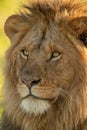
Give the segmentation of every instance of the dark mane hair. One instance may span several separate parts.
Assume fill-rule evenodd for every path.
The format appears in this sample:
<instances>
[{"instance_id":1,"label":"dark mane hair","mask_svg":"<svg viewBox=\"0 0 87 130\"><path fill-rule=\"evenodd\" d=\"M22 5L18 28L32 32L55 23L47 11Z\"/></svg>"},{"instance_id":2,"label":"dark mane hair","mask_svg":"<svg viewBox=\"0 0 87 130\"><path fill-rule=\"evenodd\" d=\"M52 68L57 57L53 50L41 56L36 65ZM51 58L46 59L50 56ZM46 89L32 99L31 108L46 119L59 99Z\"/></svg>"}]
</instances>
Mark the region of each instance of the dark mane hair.
<instances>
[{"instance_id":1,"label":"dark mane hair","mask_svg":"<svg viewBox=\"0 0 87 130\"><path fill-rule=\"evenodd\" d=\"M20 13L23 17L34 16L43 16L48 18L49 20L49 17L53 17L58 21L60 19L64 19L62 18L66 19L66 18L71 20L71 19L87 16L87 2L83 1L82 2L79 0L54 0L50 1L52 0L31 0L27 1L29 2L28 6L27 4L23 6L25 9L26 10L27 8L27 13L26 11L24 12L21 11Z\"/></svg>"}]
</instances>

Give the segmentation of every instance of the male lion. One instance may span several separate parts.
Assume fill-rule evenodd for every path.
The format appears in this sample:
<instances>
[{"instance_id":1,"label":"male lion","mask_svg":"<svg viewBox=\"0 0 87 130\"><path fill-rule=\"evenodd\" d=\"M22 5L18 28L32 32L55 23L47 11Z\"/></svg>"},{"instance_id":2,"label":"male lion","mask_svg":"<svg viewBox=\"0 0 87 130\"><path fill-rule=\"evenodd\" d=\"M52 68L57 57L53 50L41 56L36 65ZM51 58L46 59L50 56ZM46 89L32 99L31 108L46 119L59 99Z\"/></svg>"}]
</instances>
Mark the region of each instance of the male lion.
<instances>
[{"instance_id":1,"label":"male lion","mask_svg":"<svg viewBox=\"0 0 87 130\"><path fill-rule=\"evenodd\" d=\"M19 13L8 18L5 24L5 32L11 41L11 45L6 54L6 64L4 86L4 112L2 118L2 126L1 130L87 130L86 99L86 84L87 75L86 71L87 65L87 9L87 3L82 1L62 0L32 0L29 4L24 6L25 10Z\"/></svg>"}]
</instances>

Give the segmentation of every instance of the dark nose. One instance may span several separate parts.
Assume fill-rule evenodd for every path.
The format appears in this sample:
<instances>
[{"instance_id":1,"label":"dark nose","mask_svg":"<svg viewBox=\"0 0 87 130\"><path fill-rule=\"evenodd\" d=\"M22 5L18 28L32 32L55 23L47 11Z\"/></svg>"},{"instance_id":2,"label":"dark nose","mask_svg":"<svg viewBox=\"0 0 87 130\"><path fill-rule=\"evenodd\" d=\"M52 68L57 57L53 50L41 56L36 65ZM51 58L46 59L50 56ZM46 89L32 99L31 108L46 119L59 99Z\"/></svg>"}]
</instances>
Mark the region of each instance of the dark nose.
<instances>
[{"instance_id":1,"label":"dark nose","mask_svg":"<svg viewBox=\"0 0 87 130\"><path fill-rule=\"evenodd\" d=\"M38 78L32 79L34 78L28 79L26 78L22 78L22 82L29 88L31 88L31 87L40 83L41 79L36 79Z\"/></svg>"}]
</instances>

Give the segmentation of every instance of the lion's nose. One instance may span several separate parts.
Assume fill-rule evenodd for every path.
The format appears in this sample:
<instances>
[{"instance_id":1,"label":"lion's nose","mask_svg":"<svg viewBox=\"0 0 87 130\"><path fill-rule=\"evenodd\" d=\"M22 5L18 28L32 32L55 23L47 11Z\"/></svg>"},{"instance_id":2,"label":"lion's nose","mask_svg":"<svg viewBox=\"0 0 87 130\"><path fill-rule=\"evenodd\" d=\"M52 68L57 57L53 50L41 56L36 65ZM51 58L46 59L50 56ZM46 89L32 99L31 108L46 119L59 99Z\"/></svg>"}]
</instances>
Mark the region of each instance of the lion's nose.
<instances>
[{"instance_id":1,"label":"lion's nose","mask_svg":"<svg viewBox=\"0 0 87 130\"><path fill-rule=\"evenodd\" d=\"M40 83L41 79L35 79L37 78L33 79L34 78L29 79L25 78L22 78L22 82L29 88L31 88L31 87Z\"/></svg>"}]
</instances>

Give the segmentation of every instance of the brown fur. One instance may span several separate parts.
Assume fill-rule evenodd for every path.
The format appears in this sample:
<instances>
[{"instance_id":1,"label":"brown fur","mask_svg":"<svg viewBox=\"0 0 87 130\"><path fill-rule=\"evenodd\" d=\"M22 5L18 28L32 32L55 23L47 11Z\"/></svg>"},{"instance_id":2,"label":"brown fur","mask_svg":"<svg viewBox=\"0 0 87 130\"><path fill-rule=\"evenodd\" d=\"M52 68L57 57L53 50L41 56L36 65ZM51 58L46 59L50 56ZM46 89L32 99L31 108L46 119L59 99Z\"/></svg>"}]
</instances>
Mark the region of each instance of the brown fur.
<instances>
[{"instance_id":1,"label":"brown fur","mask_svg":"<svg viewBox=\"0 0 87 130\"><path fill-rule=\"evenodd\" d=\"M30 2L30 6L24 6L25 10L28 9L28 11L20 12L20 14L11 16L6 22L5 27L5 32L10 39L12 43L6 54L6 62L5 75L4 88L3 86L4 92L4 112L2 122L2 129L5 130L87 130L86 105L86 93L87 95L86 88L87 84L86 82L87 76L86 72L87 64L87 48L86 50L87 42L87 3L83 2L68 0L33 0ZM27 88L21 80L22 78L33 79L40 79L39 85L36 84L31 90L33 94L33 97L36 102L44 100L43 101L50 104L50 108L43 113L39 113L35 114L34 113L26 112L20 105L22 99L28 101L30 97L24 99L27 95L25 95ZM29 55L26 60L22 53L24 49L25 50L29 51ZM59 58L52 57L53 52L59 52L60 57Z\"/></svg>"}]
</instances>

